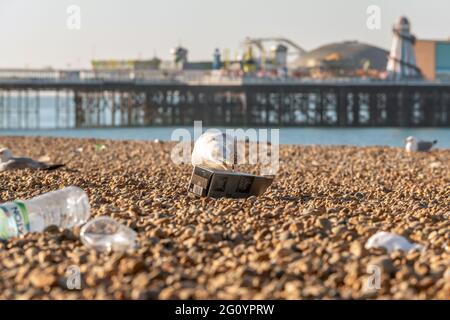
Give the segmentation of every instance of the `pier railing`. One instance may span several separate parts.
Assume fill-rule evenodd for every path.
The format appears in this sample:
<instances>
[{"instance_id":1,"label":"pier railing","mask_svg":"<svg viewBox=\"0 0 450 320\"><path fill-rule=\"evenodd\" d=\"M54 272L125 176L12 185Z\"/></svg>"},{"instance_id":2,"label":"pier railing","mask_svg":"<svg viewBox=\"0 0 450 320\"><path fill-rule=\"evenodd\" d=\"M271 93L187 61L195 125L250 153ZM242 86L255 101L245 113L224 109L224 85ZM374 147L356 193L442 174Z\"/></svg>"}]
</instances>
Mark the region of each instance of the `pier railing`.
<instances>
[{"instance_id":1,"label":"pier railing","mask_svg":"<svg viewBox=\"0 0 450 320\"><path fill-rule=\"evenodd\" d=\"M422 80L396 81L377 80L368 78L332 78L328 79L300 78L269 76L261 77L253 75L242 75L217 71L185 70L181 71L175 70L130 70L126 69L122 70L65 70L43 69L0 69L0 84L19 82L42 83L60 82L75 83L81 84L96 81L129 83L140 82L151 83L205 85L262 85L266 84L271 85L322 85L326 84L331 85L397 85L446 86L450 85L450 81L426 81Z\"/></svg>"}]
</instances>

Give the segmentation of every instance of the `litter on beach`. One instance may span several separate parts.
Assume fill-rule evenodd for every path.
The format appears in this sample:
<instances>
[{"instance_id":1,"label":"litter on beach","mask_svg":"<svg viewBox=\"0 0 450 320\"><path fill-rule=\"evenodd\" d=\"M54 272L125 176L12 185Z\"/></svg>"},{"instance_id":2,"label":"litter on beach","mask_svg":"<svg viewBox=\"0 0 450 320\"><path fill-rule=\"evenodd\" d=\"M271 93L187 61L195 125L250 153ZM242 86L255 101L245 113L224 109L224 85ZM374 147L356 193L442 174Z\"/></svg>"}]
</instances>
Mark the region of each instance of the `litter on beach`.
<instances>
[{"instance_id":1,"label":"litter on beach","mask_svg":"<svg viewBox=\"0 0 450 320\"><path fill-rule=\"evenodd\" d=\"M104 144L102 144L98 143L100 144L95 144L95 149L97 152L102 151L107 149L106 145Z\"/></svg>"},{"instance_id":2,"label":"litter on beach","mask_svg":"<svg viewBox=\"0 0 450 320\"><path fill-rule=\"evenodd\" d=\"M264 193L273 181L274 177L259 176L250 174L212 169L196 166L193 170L190 183L188 188L190 192L198 196L203 196L217 198L223 197L236 198L246 198L252 196L258 196Z\"/></svg>"},{"instance_id":3,"label":"litter on beach","mask_svg":"<svg viewBox=\"0 0 450 320\"><path fill-rule=\"evenodd\" d=\"M382 231L378 232L369 238L365 245L365 249L378 248L385 248L389 252L397 250L405 251L416 250L422 251L424 248L422 245L410 242L405 238L399 235Z\"/></svg>"},{"instance_id":4,"label":"litter on beach","mask_svg":"<svg viewBox=\"0 0 450 320\"><path fill-rule=\"evenodd\" d=\"M246 198L252 196L258 196L264 193L273 181L274 176L261 176L240 172L235 172L237 161L237 139L225 133L218 131L213 132L206 132L197 139L192 154L191 161L194 166L190 182L188 187L188 191L198 196L218 198L222 197L235 198Z\"/></svg>"},{"instance_id":5,"label":"litter on beach","mask_svg":"<svg viewBox=\"0 0 450 320\"><path fill-rule=\"evenodd\" d=\"M80 235L81 241L88 247L100 251L111 252L109 251L123 252L136 247L137 233L127 226L123 225L111 218L106 216L101 216L90 221L81 228Z\"/></svg>"},{"instance_id":6,"label":"litter on beach","mask_svg":"<svg viewBox=\"0 0 450 320\"><path fill-rule=\"evenodd\" d=\"M237 160L236 153L236 142L235 138L219 131L212 132L205 132L199 137L195 143L191 158L192 166L202 166L213 169L224 170L232 170L236 164Z\"/></svg>"},{"instance_id":7,"label":"litter on beach","mask_svg":"<svg viewBox=\"0 0 450 320\"><path fill-rule=\"evenodd\" d=\"M70 228L75 226L79 226L88 221L90 214L90 206L88 196L85 191L75 186L71 186L58 190L43 194L33 198L25 200L16 200L0 204L0 240L6 240L12 237L21 236L29 232L42 232L47 227L54 225L63 228Z\"/></svg>"},{"instance_id":8,"label":"litter on beach","mask_svg":"<svg viewBox=\"0 0 450 320\"><path fill-rule=\"evenodd\" d=\"M90 208L88 196L82 189L74 186L47 193L25 201L18 200L6 203L0 204L0 240L6 240L12 237L21 236L29 232L41 232L48 226L53 225L64 228L68 228L85 224L80 231L80 237L83 243L88 247L100 251L117 251L122 252L135 247L137 235L135 231L109 217L104 216L88 221L90 214Z\"/></svg>"}]
</instances>

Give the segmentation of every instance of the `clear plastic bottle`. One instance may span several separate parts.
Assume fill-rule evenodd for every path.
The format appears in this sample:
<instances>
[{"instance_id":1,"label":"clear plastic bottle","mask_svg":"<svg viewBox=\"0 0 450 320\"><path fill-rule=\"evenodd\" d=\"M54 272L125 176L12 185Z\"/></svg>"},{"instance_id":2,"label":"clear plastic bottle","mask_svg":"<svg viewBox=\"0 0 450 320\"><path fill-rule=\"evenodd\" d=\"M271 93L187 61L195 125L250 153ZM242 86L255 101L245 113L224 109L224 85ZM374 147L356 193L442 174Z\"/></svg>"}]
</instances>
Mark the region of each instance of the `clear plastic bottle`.
<instances>
[{"instance_id":1,"label":"clear plastic bottle","mask_svg":"<svg viewBox=\"0 0 450 320\"><path fill-rule=\"evenodd\" d=\"M54 225L64 228L69 228L83 224L90 218L90 208L88 196L82 189L72 186L38 196L34 198L24 201L18 200L6 203L0 205L0 239L5 240L11 237L19 236L28 232L42 232L47 226Z\"/></svg>"}]
</instances>

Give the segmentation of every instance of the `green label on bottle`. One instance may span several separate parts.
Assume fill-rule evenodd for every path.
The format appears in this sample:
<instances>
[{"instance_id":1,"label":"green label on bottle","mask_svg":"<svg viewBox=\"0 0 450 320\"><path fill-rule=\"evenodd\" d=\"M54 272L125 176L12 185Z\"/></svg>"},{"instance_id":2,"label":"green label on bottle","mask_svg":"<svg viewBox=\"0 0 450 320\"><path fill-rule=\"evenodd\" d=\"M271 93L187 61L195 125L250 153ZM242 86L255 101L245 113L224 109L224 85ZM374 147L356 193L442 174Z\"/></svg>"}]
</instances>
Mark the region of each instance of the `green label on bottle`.
<instances>
[{"instance_id":1,"label":"green label on bottle","mask_svg":"<svg viewBox=\"0 0 450 320\"><path fill-rule=\"evenodd\" d=\"M28 213L26 207L24 203L20 201L15 201L0 205L0 240L6 240L12 237L19 236L29 232L30 228Z\"/></svg>"}]
</instances>

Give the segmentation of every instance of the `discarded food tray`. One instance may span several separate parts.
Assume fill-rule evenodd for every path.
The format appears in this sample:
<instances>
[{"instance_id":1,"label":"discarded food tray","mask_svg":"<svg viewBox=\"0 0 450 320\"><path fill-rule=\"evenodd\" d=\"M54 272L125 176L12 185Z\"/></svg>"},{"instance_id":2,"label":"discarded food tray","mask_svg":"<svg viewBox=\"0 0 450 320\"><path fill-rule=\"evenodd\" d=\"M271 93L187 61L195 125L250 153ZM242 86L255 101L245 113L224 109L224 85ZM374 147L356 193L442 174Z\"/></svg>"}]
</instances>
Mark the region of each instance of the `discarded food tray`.
<instances>
[{"instance_id":1,"label":"discarded food tray","mask_svg":"<svg viewBox=\"0 0 450 320\"><path fill-rule=\"evenodd\" d=\"M258 196L264 193L271 184L274 178L270 176L260 176L244 173L219 170L199 166L195 166L192 173L191 179L189 184L188 191L200 197L209 197L218 198L222 197L237 198L246 198L252 196Z\"/></svg>"}]
</instances>

